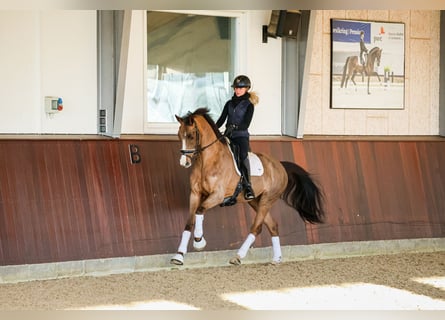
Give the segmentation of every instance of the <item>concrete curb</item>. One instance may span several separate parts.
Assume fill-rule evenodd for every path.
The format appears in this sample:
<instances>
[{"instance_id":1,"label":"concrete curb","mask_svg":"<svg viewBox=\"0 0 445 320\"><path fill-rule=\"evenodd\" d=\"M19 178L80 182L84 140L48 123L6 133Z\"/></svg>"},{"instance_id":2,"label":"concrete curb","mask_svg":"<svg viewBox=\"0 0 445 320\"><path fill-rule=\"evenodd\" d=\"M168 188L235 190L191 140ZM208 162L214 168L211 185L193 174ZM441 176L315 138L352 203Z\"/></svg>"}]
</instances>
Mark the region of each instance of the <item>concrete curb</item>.
<instances>
[{"instance_id":1,"label":"concrete curb","mask_svg":"<svg viewBox=\"0 0 445 320\"><path fill-rule=\"evenodd\" d=\"M106 275L136 272L149 272L165 270L184 270L194 268L216 267L229 266L228 260L236 255L236 250L191 252L185 256L184 266L176 266L169 263L173 254L168 254L86 260L22 265L0 266L0 284L39 280L46 280L85 276L102 276ZM445 238L424 238L420 239L385 240L375 241L363 241L306 245L282 246L283 262L299 261L317 259L345 258L350 257L405 253L412 253L445 251ZM270 262L272 257L271 246L262 248L251 248L247 256L242 264L263 263Z\"/></svg>"}]
</instances>

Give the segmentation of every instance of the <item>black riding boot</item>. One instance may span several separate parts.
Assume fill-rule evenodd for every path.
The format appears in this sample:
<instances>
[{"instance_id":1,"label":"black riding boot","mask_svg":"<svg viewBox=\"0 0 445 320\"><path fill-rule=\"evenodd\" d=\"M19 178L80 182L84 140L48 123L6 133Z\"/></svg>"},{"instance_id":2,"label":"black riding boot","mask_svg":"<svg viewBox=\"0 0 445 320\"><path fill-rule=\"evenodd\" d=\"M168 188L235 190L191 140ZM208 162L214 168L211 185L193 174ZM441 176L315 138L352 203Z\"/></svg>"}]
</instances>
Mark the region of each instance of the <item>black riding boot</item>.
<instances>
[{"instance_id":1,"label":"black riding boot","mask_svg":"<svg viewBox=\"0 0 445 320\"><path fill-rule=\"evenodd\" d=\"M244 190L244 197L246 200L250 200L255 199L254 191L253 190L250 181L250 163L248 158L245 158L242 164L243 169L244 183L245 192Z\"/></svg>"}]
</instances>

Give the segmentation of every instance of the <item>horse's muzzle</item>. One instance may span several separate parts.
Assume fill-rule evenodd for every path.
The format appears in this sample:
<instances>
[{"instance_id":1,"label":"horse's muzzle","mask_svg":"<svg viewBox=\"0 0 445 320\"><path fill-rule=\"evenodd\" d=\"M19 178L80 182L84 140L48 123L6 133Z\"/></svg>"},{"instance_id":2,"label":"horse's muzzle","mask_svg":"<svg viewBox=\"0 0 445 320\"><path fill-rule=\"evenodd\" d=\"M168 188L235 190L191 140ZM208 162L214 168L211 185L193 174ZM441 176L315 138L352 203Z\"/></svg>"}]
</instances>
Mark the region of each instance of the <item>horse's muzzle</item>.
<instances>
[{"instance_id":1,"label":"horse's muzzle","mask_svg":"<svg viewBox=\"0 0 445 320\"><path fill-rule=\"evenodd\" d=\"M190 159L190 158L185 155L182 155L180 158L180 165L186 168L189 168L192 164L191 160Z\"/></svg>"},{"instance_id":2,"label":"horse's muzzle","mask_svg":"<svg viewBox=\"0 0 445 320\"><path fill-rule=\"evenodd\" d=\"M192 157L196 154L196 150L193 150L181 149L180 152L182 154L180 160L180 165L186 168L189 168L192 164Z\"/></svg>"}]
</instances>

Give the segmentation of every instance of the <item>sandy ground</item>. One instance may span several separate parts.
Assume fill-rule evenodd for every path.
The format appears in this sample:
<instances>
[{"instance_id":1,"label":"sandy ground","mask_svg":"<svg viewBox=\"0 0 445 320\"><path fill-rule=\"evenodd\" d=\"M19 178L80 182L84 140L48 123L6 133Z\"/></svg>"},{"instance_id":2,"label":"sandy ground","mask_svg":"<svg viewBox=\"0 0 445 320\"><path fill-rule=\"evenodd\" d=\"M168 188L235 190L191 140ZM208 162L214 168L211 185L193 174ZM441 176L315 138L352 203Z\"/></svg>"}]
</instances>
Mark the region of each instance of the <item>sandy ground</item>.
<instances>
[{"instance_id":1,"label":"sandy ground","mask_svg":"<svg viewBox=\"0 0 445 320\"><path fill-rule=\"evenodd\" d=\"M322 260L313 260L283 263L277 266L262 264L192 269L181 268L177 270L114 275L99 277L83 277L0 285L0 310L121 309L144 309L161 310L165 309L216 310L256 310L261 309L298 310L331 309L342 310L367 310L371 309L408 310L445 310L445 252L402 254Z\"/></svg>"}]
</instances>

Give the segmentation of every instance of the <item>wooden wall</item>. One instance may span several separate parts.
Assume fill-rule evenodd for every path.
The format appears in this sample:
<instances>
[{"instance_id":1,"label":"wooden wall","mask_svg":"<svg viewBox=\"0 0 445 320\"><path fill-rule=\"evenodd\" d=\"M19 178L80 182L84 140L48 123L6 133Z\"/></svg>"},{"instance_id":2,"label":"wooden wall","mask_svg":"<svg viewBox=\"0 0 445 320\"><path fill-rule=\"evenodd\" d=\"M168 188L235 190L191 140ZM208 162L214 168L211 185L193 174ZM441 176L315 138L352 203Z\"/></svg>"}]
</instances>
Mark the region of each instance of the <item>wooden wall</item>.
<instances>
[{"instance_id":1,"label":"wooden wall","mask_svg":"<svg viewBox=\"0 0 445 320\"><path fill-rule=\"evenodd\" d=\"M132 139L50 140L2 139L0 143L0 265L24 264L112 257L172 253L176 251L188 212L188 170L179 166L179 141ZM445 237L445 139L425 140L416 141L394 141L292 140L286 141L254 140L251 144L253 151L268 153L281 160L294 161L306 168L324 189L327 212L326 224L321 225L304 225L297 213L281 202L276 204L272 213L278 219L282 245L293 245L347 241L441 237ZM204 230L208 245L206 250L238 249L247 234L254 213L246 204L232 207L214 208L205 217ZM142 162L131 164L129 147L132 143L138 146ZM254 245L260 247L270 245L270 237L265 229Z\"/></svg>"}]
</instances>

